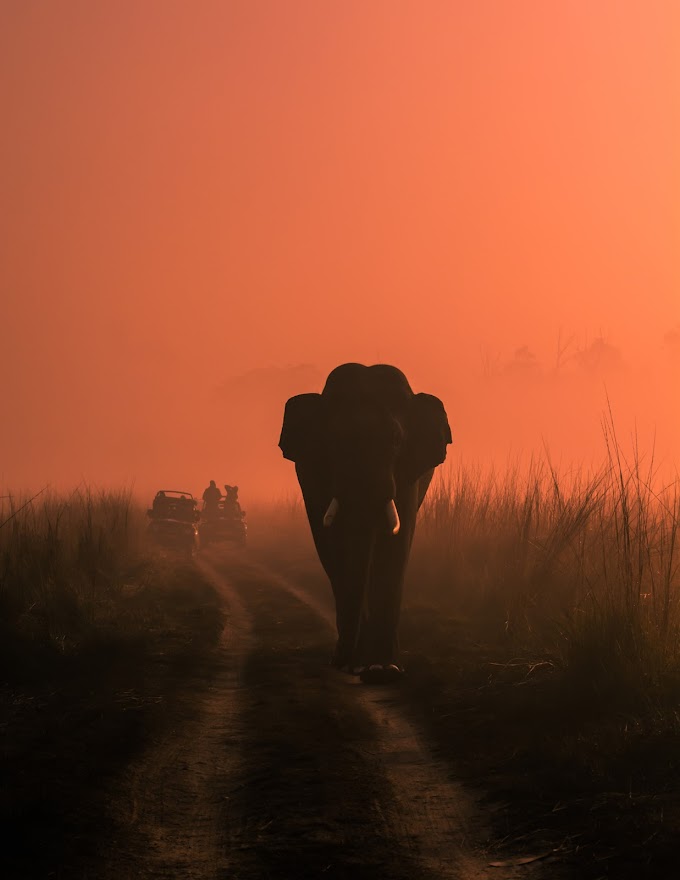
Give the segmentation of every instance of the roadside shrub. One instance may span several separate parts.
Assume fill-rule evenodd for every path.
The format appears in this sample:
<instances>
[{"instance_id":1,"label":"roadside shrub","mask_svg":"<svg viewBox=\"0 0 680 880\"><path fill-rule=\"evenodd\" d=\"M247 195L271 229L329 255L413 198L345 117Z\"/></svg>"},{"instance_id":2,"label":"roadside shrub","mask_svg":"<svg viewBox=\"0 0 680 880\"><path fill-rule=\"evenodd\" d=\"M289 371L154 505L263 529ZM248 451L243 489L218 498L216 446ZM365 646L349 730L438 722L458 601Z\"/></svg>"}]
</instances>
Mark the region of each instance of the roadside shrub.
<instances>
[{"instance_id":1,"label":"roadside shrub","mask_svg":"<svg viewBox=\"0 0 680 880\"><path fill-rule=\"evenodd\" d=\"M13 637L50 644L64 650L85 636L101 617L106 615L117 592L121 590L128 574L141 560L142 511L135 505L129 490L111 491L79 488L67 497L44 493L28 501L10 496L4 499L0 511L0 625L5 639Z\"/></svg>"}]
</instances>

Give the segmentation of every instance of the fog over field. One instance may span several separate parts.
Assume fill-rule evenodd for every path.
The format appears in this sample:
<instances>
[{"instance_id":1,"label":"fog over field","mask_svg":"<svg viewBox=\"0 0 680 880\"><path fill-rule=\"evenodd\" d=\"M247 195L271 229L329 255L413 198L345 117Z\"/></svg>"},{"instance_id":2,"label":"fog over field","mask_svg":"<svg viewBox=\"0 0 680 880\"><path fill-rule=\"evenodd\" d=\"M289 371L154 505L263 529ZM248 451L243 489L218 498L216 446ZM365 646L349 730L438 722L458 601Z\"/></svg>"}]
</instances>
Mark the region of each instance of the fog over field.
<instances>
[{"instance_id":1,"label":"fog over field","mask_svg":"<svg viewBox=\"0 0 680 880\"><path fill-rule=\"evenodd\" d=\"M44 4L27 0L0 9L0 88L2 92L0 283L3 311L0 486L18 491L78 484L133 485L143 496L161 485L200 492L210 478L240 485L243 500L295 491L293 470L276 449L284 400L293 393L320 389L329 369L345 361L393 363L405 370L415 388L443 398L454 431L451 459L495 464L548 448L555 462L600 460L604 452L600 422L609 400L624 447L637 426L640 447L672 472L680 446L677 386L680 363L678 236L679 134L678 7L675 3L448 4L202 2L198 11L178 2Z\"/></svg>"}]
</instances>

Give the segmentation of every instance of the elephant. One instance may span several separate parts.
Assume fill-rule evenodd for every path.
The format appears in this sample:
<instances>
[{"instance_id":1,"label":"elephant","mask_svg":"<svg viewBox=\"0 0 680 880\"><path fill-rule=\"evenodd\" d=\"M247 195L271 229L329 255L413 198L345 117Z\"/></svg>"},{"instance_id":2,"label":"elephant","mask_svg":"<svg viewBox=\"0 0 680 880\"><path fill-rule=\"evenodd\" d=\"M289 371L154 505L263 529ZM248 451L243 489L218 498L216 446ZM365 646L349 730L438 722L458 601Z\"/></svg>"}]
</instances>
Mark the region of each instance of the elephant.
<instances>
[{"instance_id":1,"label":"elephant","mask_svg":"<svg viewBox=\"0 0 680 880\"><path fill-rule=\"evenodd\" d=\"M399 665L398 629L405 573L415 530L417 515L437 466L444 462L452 437L443 401L432 395L414 392L402 370L387 364L344 363L330 372L321 393L300 393L286 402L279 444L283 457L294 462L315 547L334 594L338 639L331 664L372 684L397 680L404 671Z\"/></svg>"}]
</instances>

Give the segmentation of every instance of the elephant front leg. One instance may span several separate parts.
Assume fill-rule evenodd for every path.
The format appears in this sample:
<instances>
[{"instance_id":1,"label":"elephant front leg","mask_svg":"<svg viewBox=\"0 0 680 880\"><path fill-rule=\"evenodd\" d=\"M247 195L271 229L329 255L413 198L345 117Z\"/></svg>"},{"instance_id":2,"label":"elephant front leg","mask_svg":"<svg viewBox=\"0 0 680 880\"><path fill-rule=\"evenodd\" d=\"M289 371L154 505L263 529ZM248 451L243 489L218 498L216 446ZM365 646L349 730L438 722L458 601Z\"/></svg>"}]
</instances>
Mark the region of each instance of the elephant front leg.
<instances>
[{"instance_id":1,"label":"elephant front leg","mask_svg":"<svg viewBox=\"0 0 680 880\"><path fill-rule=\"evenodd\" d=\"M376 539L369 581L366 594L366 616L361 628L360 643L360 655L364 666L399 667L399 651L398 632L405 575L415 529L417 513L429 483L429 478L423 486L417 481L401 489L397 497L397 506L401 522L400 532L394 536L384 529Z\"/></svg>"},{"instance_id":2,"label":"elephant front leg","mask_svg":"<svg viewBox=\"0 0 680 880\"><path fill-rule=\"evenodd\" d=\"M338 558L340 562L336 576L331 581L335 599L338 640L334 664L340 667L357 667L361 662L359 647L361 634L366 616L366 593L373 551L374 537L372 533L348 534L338 533Z\"/></svg>"},{"instance_id":3,"label":"elephant front leg","mask_svg":"<svg viewBox=\"0 0 680 880\"><path fill-rule=\"evenodd\" d=\"M348 583L344 582L339 585L333 585L336 608L336 624L338 637L333 659L333 665L337 668L353 668L359 665L358 651L357 653L364 596L364 590L355 583Z\"/></svg>"}]
</instances>

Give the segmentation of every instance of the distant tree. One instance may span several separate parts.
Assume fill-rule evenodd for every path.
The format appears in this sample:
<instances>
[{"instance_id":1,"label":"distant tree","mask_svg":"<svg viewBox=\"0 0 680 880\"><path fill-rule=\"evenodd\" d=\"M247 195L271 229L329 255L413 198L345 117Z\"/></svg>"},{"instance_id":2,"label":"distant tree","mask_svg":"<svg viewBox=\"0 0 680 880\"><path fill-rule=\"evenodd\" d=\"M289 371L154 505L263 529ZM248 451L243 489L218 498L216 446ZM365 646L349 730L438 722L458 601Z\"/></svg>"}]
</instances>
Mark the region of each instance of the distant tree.
<instances>
[{"instance_id":1,"label":"distant tree","mask_svg":"<svg viewBox=\"0 0 680 880\"><path fill-rule=\"evenodd\" d=\"M505 366L503 370L503 374L519 378L534 378L540 375L541 369L536 357L527 345L523 345L515 350L513 357Z\"/></svg>"},{"instance_id":2,"label":"distant tree","mask_svg":"<svg viewBox=\"0 0 680 880\"><path fill-rule=\"evenodd\" d=\"M620 350L606 341L603 337L599 335L593 342L576 352L574 359L577 365L585 372L591 375L596 375L618 371L623 367L623 360Z\"/></svg>"},{"instance_id":3,"label":"distant tree","mask_svg":"<svg viewBox=\"0 0 680 880\"><path fill-rule=\"evenodd\" d=\"M481 354L482 362L482 374L485 379L489 379L498 375L501 371L500 363L501 359L500 354L496 353L492 356L487 350L482 350Z\"/></svg>"},{"instance_id":4,"label":"distant tree","mask_svg":"<svg viewBox=\"0 0 680 880\"><path fill-rule=\"evenodd\" d=\"M554 371L555 375L559 374L566 363L574 357L573 346L575 335L571 334L567 339L563 337L562 329L560 328L557 341L556 355Z\"/></svg>"}]
</instances>

